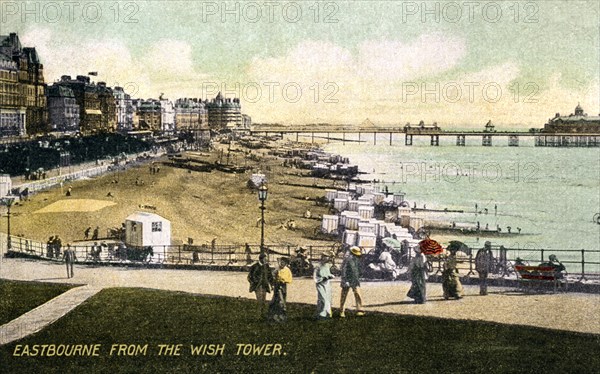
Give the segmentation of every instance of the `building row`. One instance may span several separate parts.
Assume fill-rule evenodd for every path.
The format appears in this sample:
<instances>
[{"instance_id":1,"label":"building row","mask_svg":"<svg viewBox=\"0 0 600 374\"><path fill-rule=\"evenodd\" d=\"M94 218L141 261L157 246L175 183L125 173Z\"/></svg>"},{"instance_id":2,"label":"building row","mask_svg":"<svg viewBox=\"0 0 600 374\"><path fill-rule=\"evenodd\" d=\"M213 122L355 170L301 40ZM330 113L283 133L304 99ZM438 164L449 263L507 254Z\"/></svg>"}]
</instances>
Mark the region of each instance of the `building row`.
<instances>
[{"instance_id":1,"label":"building row","mask_svg":"<svg viewBox=\"0 0 600 374\"><path fill-rule=\"evenodd\" d=\"M77 132L88 134L112 132L151 131L156 133L173 134L180 132L188 132L196 134L210 130L240 130L249 129L251 124L250 117L242 114L239 98L224 98L220 92L213 100L203 100L199 98L182 98L172 101L160 95L159 99L134 99L120 87L109 87L103 82L92 82L89 75L79 75L74 78L65 75L51 85L47 85L44 80L43 67L35 48L23 47L16 33L12 33L6 36L0 36L0 137L19 137L50 132Z\"/></svg>"},{"instance_id":2,"label":"building row","mask_svg":"<svg viewBox=\"0 0 600 374\"><path fill-rule=\"evenodd\" d=\"M88 76L77 76L74 80L69 76L62 76L61 80L48 87L48 107L49 121L51 129L59 132L78 131L85 134L109 132L151 131L156 133L171 134L178 132L191 132L212 130L238 130L249 129L251 124L250 117L241 113L241 106L238 98L229 99L223 98L221 92L211 101L195 98L179 98L173 102L162 95L157 99L134 99L120 87L109 88L104 82L93 83Z\"/></svg>"}]
</instances>

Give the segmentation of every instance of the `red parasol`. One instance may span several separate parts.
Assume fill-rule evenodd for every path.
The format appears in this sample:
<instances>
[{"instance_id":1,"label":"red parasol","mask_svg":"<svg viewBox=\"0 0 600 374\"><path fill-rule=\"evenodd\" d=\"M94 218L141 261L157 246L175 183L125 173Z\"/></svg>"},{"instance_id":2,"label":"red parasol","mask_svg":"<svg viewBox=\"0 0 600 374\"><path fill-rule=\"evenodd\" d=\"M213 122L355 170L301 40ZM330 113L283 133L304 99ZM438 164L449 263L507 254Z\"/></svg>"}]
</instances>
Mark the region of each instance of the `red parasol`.
<instances>
[{"instance_id":1,"label":"red parasol","mask_svg":"<svg viewBox=\"0 0 600 374\"><path fill-rule=\"evenodd\" d=\"M419 247L421 251L422 254L427 255L435 255L440 254L443 252L443 248L437 241L427 238L419 242Z\"/></svg>"}]
</instances>

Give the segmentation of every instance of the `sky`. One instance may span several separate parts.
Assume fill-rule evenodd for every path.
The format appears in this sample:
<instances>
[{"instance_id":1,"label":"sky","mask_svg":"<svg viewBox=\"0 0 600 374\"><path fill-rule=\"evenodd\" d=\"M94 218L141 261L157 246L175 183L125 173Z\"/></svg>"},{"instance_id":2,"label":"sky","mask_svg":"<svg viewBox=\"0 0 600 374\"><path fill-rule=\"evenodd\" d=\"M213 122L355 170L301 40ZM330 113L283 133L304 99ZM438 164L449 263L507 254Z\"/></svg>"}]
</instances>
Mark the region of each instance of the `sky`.
<instances>
[{"instance_id":1,"label":"sky","mask_svg":"<svg viewBox=\"0 0 600 374\"><path fill-rule=\"evenodd\" d=\"M376 125L403 125L407 123L436 122L443 127L478 128L490 120L499 127L516 128L540 127L557 112L568 116L579 102L590 116L600 114L600 4L594 1L283 1L7 1L0 2L0 33L17 32L24 45L36 47L44 64L46 80L51 84L65 74L74 76L94 71L99 73L92 79L123 87L136 98L156 98L162 93L169 98L190 97L211 98L220 90L228 97L240 97L243 112L252 116L253 123L307 124L312 123L360 124L367 118Z\"/></svg>"}]
</instances>

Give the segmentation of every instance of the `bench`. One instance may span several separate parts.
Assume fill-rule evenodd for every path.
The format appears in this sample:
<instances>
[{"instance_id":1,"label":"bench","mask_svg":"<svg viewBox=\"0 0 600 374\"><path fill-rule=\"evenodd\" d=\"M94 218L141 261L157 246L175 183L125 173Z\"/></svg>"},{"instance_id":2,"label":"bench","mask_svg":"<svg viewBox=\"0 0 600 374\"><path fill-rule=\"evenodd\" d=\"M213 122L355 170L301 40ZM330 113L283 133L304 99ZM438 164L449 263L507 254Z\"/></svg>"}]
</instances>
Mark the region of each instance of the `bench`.
<instances>
[{"instance_id":1,"label":"bench","mask_svg":"<svg viewBox=\"0 0 600 374\"><path fill-rule=\"evenodd\" d=\"M539 266L515 265L514 267L518 275L521 286L529 285L530 286L536 285L541 286L551 284L554 292L555 292L560 284L564 284L564 290L567 291L567 283L562 272L557 270L554 266Z\"/></svg>"}]
</instances>

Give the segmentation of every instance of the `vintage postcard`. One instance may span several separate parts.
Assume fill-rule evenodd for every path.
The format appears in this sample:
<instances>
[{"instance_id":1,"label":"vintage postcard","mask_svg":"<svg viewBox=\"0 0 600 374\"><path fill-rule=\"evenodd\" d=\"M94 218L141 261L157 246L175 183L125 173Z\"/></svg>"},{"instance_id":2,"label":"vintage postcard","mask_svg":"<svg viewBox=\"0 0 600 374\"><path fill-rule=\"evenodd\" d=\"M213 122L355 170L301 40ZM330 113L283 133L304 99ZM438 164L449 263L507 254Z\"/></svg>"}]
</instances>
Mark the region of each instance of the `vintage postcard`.
<instances>
[{"instance_id":1,"label":"vintage postcard","mask_svg":"<svg viewBox=\"0 0 600 374\"><path fill-rule=\"evenodd\" d=\"M290 1L180 0L2 0L0 10L0 372L398 373L600 373L600 5L597 1L537 0L454 1L302 0Z\"/></svg>"}]
</instances>

